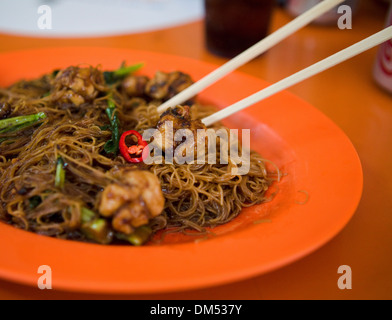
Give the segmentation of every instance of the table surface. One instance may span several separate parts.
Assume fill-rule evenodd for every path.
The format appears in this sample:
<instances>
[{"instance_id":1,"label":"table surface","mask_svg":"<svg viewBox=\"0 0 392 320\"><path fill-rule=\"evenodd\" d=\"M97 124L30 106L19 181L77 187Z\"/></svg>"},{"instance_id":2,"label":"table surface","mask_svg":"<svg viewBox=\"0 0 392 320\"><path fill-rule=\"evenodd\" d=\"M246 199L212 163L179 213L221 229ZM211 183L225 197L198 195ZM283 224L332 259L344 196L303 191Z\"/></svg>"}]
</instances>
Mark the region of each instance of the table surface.
<instances>
[{"instance_id":1,"label":"table surface","mask_svg":"<svg viewBox=\"0 0 392 320\"><path fill-rule=\"evenodd\" d=\"M191 291L149 295L108 295L84 294L38 289L0 280L0 299L204 299L392 299L392 169L392 96L379 88L372 79L372 71L377 49L372 49L336 67L293 87L289 91L309 102L328 116L345 132L355 146L363 165L364 185L363 195L356 213L342 232L317 251L302 259L278 270L243 281L220 286ZM262 56L244 66L240 70L271 82L275 82L358 41L380 30L384 25L387 7L378 2L368 1L362 3L354 18L352 29L341 30L334 26L308 26L279 44ZM61 39L35 38L0 34L0 52L43 47L76 46L94 46L127 48L147 50L184 56L221 65L227 60L210 54L205 48L203 21L151 32L98 38ZM338 267L346 264L352 268L352 290L342 290L337 287ZM274 14L271 30L275 30L292 19L281 9L277 9Z\"/></svg>"}]
</instances>

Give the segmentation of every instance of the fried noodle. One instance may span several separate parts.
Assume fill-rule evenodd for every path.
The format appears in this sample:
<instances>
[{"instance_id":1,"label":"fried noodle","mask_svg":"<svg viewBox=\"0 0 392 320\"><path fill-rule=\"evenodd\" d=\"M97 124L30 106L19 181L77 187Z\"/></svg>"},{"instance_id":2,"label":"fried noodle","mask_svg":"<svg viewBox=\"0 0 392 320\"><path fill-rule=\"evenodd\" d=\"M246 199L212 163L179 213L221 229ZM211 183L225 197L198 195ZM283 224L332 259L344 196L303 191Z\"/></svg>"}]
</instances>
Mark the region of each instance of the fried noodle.
<instances>
[{"instance_id":1,"label":"fried noodle","mask_svg":"<svg viewBox=\"0 0 392 320\"><path fill-rule=\"evenodd\" d=\"M257 153L251 152L249 173L245 175L233 175L231 170L236 164L229 159L228 164L135 164L128 164L121 155L107 154L104 150L105 143L111 138L111 132L108 128L109 121L105 112L108 96L112 94L117 108L121 131L134 130L142 132L147 129L156 127L159 117L156 106L169 97L158 99L147 94L133 96L126 93L122 86L108 86L103 81L100 69L90 67L88 81L82 84L90 96L68 92L54 84L55 74L48 74L38 79L18 82L5 89L0 89L0 104L11 106L6 115L0 113L0 119L45 112L46 117L34 125L14 132L0 133L0 219L16 227L40 234L62 238L87 241L86 237L80 230L83 207L98 213L102 192L109 184L118 182L117 172L127 166L152 172L159 179L165 202L163 213L149 222L154 232L169 229L205 231L205 227L212 227L229 222L239 214L242 209L266 201L265 194L272 182L277 179L277 175L267 171L265 160ZM65 162L66 177L64 186L60 188L55 184L56 162L60 156ZM212 108L194 104L193 109L199 119L213 112ZM64 99L73 93L72 100ZM98 94L92 94L93 88ZM221 156L218 149L217 157Z\"/></svg>"}]
</instances>

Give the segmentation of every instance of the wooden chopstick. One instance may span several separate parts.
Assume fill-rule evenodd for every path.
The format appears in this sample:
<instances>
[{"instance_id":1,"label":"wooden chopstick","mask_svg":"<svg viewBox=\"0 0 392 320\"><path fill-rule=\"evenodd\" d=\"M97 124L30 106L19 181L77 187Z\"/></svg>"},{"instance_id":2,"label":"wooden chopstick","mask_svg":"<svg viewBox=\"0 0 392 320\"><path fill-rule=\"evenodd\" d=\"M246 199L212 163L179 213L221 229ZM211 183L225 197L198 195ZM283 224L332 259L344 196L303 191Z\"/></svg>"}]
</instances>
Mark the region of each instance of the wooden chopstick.
<instances>
[{"instance_id":1,"label":"wooden chopstick","mask_svg":"<svg viewBox=\"0 0 392 320\"><path fill-rule=\"evenodd\" d=\"M203 119L202 122L207 126L208 126L229 116L254 104L281 91L334 66L351 58L388 40L392 39L392 25L375 34L351 46L332 55L327 58L316 63L276 83L271 85L264 89L250 96Z\"/></svg>"},{"instance_id":2,"label":"wooden chopstick","mask_svg":"<svg viewBox=\"0 0 392 320\"><path fill-rule=\"evenodd\" d=\"M158 112L161 113L170 107L180 104L194 96L226 75L248 62L269 49L281 41L286 38L339 4L345 0L324 0L299 16L273 33L246 50L195 83L175 96L158 107Z\"/></svg>"}]
</instances>

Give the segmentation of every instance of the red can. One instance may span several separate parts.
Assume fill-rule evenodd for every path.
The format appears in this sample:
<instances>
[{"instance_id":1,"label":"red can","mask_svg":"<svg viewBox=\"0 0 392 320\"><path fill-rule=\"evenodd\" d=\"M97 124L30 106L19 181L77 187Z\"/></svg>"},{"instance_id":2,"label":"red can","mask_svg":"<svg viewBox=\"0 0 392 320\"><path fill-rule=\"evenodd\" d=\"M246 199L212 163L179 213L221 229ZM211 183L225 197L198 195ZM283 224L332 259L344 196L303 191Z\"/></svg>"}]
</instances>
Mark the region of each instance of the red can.
<instances>
[{"instance_id":1,"label":"red can","mask_svg":"<svg viewBox=\"0 0 392 320\"><path fill-rule=\"evenodd\" d=\"M377 56L376 62L374 68L374 77L377 83L383 88L392 93L392 39L380 45ZM389 12L386 26L392 25L392 1Z\"/></svg>"}]
</instances>

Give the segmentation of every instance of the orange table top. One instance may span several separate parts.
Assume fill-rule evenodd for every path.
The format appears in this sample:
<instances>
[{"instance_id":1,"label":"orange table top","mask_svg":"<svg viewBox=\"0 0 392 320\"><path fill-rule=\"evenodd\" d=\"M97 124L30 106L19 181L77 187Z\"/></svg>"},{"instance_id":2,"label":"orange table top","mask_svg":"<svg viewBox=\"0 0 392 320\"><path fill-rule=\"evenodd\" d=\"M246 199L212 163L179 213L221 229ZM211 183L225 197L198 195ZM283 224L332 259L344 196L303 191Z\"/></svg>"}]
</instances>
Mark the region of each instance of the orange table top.
<instances>
[{"instance_id":1,"label":"orange table top","mask_svg":"<svg viewBox=\"0 0 392 320\"><path fill-rule=\"evenodd\" d=\"M364 178L364 189L362 199L353 218L340 234L314 253L294 263L273 272L243 281L216 287L184 292L149 295L106 295L84 294L38 289L0 280L0 299L220 299L392 299L392 214L392 172L389 167L392 162L392 95L381 90L373 81L372 71L377 49L372 49L315 77L293 87L289 91L304 99L323 112L345 131L358 152L363 166ZM380 30L384 24L387 9L379 3L365 2L354 17L352 30L341 30L334 26L308 26L279 44L262 56L244 66L240 70L271 82L275 82L356 42ZM68 39L35 38L0 34L0 52L43 47L76 46L95 46L139 49L166 53L188 57L221 65L227 60L210 54L205 48L204 41L203 22L199 22L146 33L96 38ZM351 267L353 277L351 290L340 290L337 284L339 276L338 269L343 264ZM276 9L271 30L276 30L291 19L282 9Z\"/></svg>"}]
</instances>

